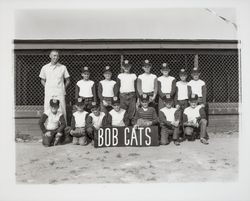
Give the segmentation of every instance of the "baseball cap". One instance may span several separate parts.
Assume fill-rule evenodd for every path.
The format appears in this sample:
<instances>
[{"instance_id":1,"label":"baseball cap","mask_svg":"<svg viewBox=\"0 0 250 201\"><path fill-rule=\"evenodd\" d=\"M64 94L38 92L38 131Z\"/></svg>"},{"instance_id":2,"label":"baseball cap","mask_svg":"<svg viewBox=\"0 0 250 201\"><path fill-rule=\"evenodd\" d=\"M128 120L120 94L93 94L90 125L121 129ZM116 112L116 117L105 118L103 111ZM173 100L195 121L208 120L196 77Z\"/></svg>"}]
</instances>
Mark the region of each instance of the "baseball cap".
<instances>
[{"instance_id":1,"label":"baseball cap","mask_svg":"<svg viewBox=\"0 0 250 201\"><path fill-rule=\"evenodd\" d=\"M198 99L198 95L196 94L191 94L190 98L188 99L191 101L197 101Z\"/></svg>"},{"instance_id":2,"label":"baseball cap","mask_svg":"<svg viewBox=\"0 0 250 201\"><path fill-rule=\"evenodd\" d=\"M90 67L85 66L81 69L82 73L88 72L89 73L90 73L89 68Z\"/></svg>"},{"instance_id":3,"label":"baseball cap","mask_svg":"<svg viewBox=\"0 0 250 201\"><path fill-rule=\"evenodd\" d=\"M161 67L161 70L170 71L169 65L167 63L163 63Z\"/></svg>"},{"instance_id":4,"label":"baseball cap","mask_svg":"<svg viewBox=\"0 0 250 201\"><path fill-rule=\"evenodd\" d=\"M59 107L60 101L58 99L54 99L54 98L50 100L50 106L53 107Z\"/></svg>"},{"instance_id":5,"label":"baseball cap","mask_svg":"<svg viewBox=\"0 0 250 201\"><path fill-rule=\"evenodd\" d=\"M140 99L142 102L149 101L149 96L146 94L142 94L140 97Z\"/></svg>"},{"instance_id":6,"label":"baseball cap","mask_svg":"<svg viewBox=\"0 0 250 201\"><path fill-rule=\"evenodd\" d=\"M148 61L147 59L142 62L143 67L152 67L152 65L149 60Z\"/></svg>"}]
</instances>

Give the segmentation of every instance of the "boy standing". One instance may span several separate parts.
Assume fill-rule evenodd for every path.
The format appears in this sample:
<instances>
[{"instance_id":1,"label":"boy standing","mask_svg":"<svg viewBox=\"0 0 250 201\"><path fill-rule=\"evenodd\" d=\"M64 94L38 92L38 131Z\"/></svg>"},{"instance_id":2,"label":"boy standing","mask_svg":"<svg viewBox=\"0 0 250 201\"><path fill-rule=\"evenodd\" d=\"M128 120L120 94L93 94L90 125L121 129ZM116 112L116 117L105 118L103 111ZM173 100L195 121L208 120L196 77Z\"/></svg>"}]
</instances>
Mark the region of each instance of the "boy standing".
<instances>
[{"instance_id":1,"label":"boy standing","mask_svg":"<svg viewBox=\"0 0 250 201\"><path fill-rule=\"evenodd\" d=\"M71 121L71 128L67 129L65 129L68 134L68 131L70 135L73 136L73 144L75 145L79 145L83 146L87 144L86 129L86 121L88 114L88 112L84 111L84 102L82 98L78 98L76 104L76 109L77 111L73 113Z\"/></svg>"},{"instance_id":2,"label":"boy standing","mask_svg":"<svg viewBox=\"0 0 250 201\"><path fill-rule=\"evenodd\" d=\"M152 64L148 61L150 60L145 60L142 67L144 71L144 73L138 76L137 85L137 89L140 97L141 96L146 93L149 97L150 106L154 107L155 109L156 110L157 110L155 101L157 94L157 84L158 86L157 80L157 76L153 74L149 71L151 71Z\"/></svg>"},{"instance_id":3,"label":"boy standing","mask_svg":"<svg viewBox=\"0 0 250 201\"><path fill-rule=\"evenodd\" d=\"M93 143L94 138L94 134L103 126L103 121L105 114L105 113L100 111L100 107L99 106L94 104L91 109L91 114L88 115L87 120L87 127L86 131L89 138Z\"/></svg>"},{"instance_id":4,"label":"boy standing","mask_svg":"<svg viewBox=\"0 0 250 201\"><path fill-rule=\"evenodd\" d=\"M122 63L122 67L123 73L120 73L117 78L117 89L119 93L121 108L127 111L129 122L130 125L135 113L136 107L136 81L137 77L134 73L130 73L131 65L128 60L124 60Z\"/></svg>"},{"instance_id":5,"label":"boy standing","mask_svg":"<svg viewBox=\"0 0 250 201\"><path fill-rule=\"evenodd\" d=\"M88 67L84 67L83 66L81 76L82 74L83 79L78 81L76 85L76 89L75 93L76 99L79 97L83 98L85 107L85 109L89 114L91 111L92 102L96 103L97 99L96 94L96 89L94 81L90 80L89 81L90 73L89 69Z\"/></svg>"},{"instance_id":6,"label":"boy standing","mask_svg":"<svg viewBox=\"0 0 250 201\"><path fill-rule=\"evenodd\" d=\"M159 104L158 106L159 110L164 107L164 103L163 99L166 95L167 94L171 94L169 95L173 98L176 91L176 79L173 77L169 75L170 69L167 63L163 63L161 69L162 76L158 77L158 86L159 100Z\"/></svg>"},{"instance_id":7,"label":"boy standing","mask_svg":"<svg viewBox=\"0 0 250 201\"><path fill-rule=\"evenodd\" d=\"M49 101L50 107L50 109L44 112L39 121L39 125L42 131L42 144L46 147L52 146L54 145L55 146L59 144L63 135L64 127L65 129L66 125L65 119L63 113L58 111L60 103L61 102L57 99L52 99Z\"/></svg>"},{"instance_id":8,"label":"boy standing","mask_svg":"<svg viewBox=\"0 0 250 201\"><path fill-rule=\"evenodd\" d=\"M108 66L107 65L104 69L103 74L105 78L105 79L99 82L98 89L98 94L100 101L101 111L106 113L110 111L112 108L111 104L113 96L117 96L116 83L114 80L111 80L112 74L111 68Z\"/></svg>"},{"instance_id":9,"label":"boy standing","mask_svg":"<svg viewBox=\"0 0 250 201\"><path fill-rule=\"evenodd\" d=\"M191 139L195 139L194 133L196 130L196 132L200 131L200 139L201 143L206 144L207 146L208 142L206 138L207 132L207 125L206 114L202 105L197 105L198 103L198 95L196 94L192 94L190 97L189 102L190 106L184 110L183 117L184 132L187 137Z\"/></svg>"},{"instance_id":10,"label":"boy standing","mask_svg":"<svg viewBox=\"0 0 250 201\"><path fill-rule=\"evenodd\" d=\"M118 97L113 97L112 103L113 107L113 108L109 113L105 115L103 122L104 126L110 127L114 126L119 127L128 126L129 124L129 116L128 112L125 111L127 110L122 109L120 105L120 99L119 101Z\"/></svg>"},{"instance_id":11,"label":"boy standing","mask_svg":"<svg viewBox=\"0 0 250 201\"><path fill-rule=\"evenodd\" d=\"M133 120L133 123L135 128L140 127L144 127L156 125L158 124L158 118L156 112L156 111L153 107L149 107L149 96L146 94L142 94L144 95L140 96L141 105L142 106L137 109L135 116Z\"/></svg>"},{"instance_id":12,"label":"boy standing","mask_svg":"<svg viewBox=\"0 0 250 201\"><path fill-rule=\"evenodd\" d=\"M179 140L179 130L181 118L181 113L178 109L173 107L173 99L170 94L166 94L163 98L165 105L165 107L161 109L160 110L159 114L159 118L161 129L161 145L165 145L169 144L169 140L168 139L170 134L173 134L173 140L175 145L178 146L180 145Z\"/></svg>"}]
</instances>

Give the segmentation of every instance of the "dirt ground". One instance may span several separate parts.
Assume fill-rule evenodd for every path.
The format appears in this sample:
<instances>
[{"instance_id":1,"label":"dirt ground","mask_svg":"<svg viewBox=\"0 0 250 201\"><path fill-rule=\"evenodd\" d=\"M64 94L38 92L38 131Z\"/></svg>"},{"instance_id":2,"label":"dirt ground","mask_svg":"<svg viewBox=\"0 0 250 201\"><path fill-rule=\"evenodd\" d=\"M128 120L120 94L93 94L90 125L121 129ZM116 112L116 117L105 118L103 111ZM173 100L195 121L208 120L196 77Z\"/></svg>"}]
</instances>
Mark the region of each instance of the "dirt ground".
<instances>
[{"instance_id":1,"label":"dirt ground","mask_svg":"<svg viewBox=\"0 0 250 201\"><path fill-rule=\"evenodd\" d=\"M127 147L101 148L97 149L90 145L84 147L70 144L59 146L46 148L42 146L40 141L36 140L18 141L16 144L16 179L17 183L26 184L49 184L76 183L114 183L169 182L230 182L238 180L238 132L228 132L224 133L210 133L210 145L202 145L197 139L195 142L184 141L179 148L172 143L166 146L152 147Z\"/></svg>"}]
</instances>

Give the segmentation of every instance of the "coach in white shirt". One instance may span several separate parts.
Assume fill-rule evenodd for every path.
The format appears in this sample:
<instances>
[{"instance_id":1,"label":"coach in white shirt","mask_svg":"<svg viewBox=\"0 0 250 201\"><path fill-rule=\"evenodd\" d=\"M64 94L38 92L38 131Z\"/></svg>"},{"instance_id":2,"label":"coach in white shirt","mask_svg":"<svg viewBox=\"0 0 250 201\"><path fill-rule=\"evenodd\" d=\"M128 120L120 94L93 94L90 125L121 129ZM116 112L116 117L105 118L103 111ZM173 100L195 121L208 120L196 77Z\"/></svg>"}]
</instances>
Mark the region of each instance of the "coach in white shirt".
<instances>
[{"instance_id":1,"label":"coach in white shirt","mask_svg":"<svg viewBox=\"0 0 250 201\"><path fill-rule=\"evenodd\" d=\"M55 97L60 100L60 104L59 111L60 111L64 114L65 120L66 118L66 108L65 97L66 93L65 89L67 88L70 83L69 76L70 78L70 76L67 70L66 66L62 65L63 64L58 63L59 57L59 52L56 50L52 50L49 56L51 60L51 62L43 66L40 72L39 78L40 77L41 78L41 82L45 89L44 107L44 111L48 111L50 107L49 103L50 99L54 98Z\"/></svg>"}]
</instances>

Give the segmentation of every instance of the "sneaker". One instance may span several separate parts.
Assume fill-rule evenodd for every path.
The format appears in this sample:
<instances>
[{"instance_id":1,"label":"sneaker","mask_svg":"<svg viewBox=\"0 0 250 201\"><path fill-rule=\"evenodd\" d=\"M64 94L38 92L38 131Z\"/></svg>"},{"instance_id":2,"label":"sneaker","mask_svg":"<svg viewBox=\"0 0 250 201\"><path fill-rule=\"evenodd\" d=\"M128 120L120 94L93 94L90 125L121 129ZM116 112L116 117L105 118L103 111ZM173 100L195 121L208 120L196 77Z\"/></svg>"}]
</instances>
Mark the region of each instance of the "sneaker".
<instances>
[{"instance_id":1,"label":"sneaker","mask_svg":"<svg viewBox=\"0 0 250 201\"><path fill-rule=\"evenodd\" d=\"M177 147L178 146L180 145L180 142L177 140L175 140L174 143Z\"/></svg>"},{"instance_id":2,"label":"sneaker","mask_svg":"<svg viewBox=\"0 0 250 201\"><path fill-rule=\"evenodd\" d=\"M208 145L209 144L207 140L205 138L201 138L200 141L202 143L206 145Z\"/></svg>"}]
</instances>

